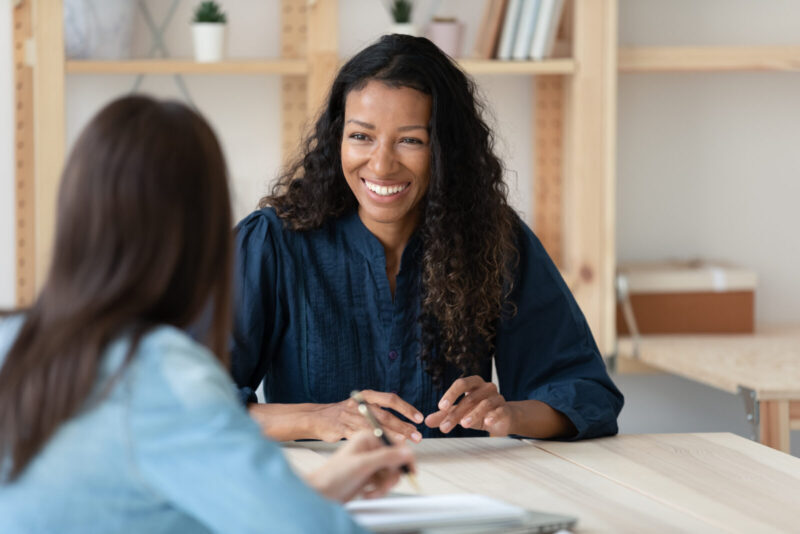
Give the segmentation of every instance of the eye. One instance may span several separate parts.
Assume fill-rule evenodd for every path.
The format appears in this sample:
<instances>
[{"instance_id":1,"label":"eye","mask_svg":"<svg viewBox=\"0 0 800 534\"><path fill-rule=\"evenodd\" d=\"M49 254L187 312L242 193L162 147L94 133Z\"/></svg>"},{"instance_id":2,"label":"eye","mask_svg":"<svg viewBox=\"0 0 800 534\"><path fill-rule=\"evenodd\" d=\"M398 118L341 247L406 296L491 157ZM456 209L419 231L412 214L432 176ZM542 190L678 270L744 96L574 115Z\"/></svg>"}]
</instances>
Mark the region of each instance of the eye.
<instances>
[{"instance_id":1,"label":"eye","mask_svg":"<svg viewBox=\"0 0 800 534\"><path fill-rule=\"evenodd\" d=\"M368 138L365 134L361 133L353 133L348 136L351 139L358 141L364 141L368 140Z\"/></svg>"},{"instance_id":2,"label":"eye","mask_svg":"<svg viewBox=\"0 0 800 534\"><path fill-rule=\"evenodd\" d=\"M401 139L401 143L419 145L423 145L424 143L421 139L410 137L406 137Z\"/></svg>"}]
</instances>

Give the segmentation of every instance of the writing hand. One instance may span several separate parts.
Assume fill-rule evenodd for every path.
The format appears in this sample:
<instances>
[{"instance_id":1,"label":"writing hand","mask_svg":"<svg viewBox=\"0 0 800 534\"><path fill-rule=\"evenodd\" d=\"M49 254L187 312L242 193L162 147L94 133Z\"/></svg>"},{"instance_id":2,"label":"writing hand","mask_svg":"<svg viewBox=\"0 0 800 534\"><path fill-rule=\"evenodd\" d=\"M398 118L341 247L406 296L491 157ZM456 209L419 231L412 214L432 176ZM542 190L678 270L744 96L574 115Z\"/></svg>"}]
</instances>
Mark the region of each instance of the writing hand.
<instances>
[{"instance_id":1,"label":"writing hand","mask_svg":"<svg viewBox=\"0 0 800 534\"><path fill-rule=\"evenodd\" d=\"M422 438L415 426L400 419L382 408L389 408L409 419L418 423L423 421L423 416L418 410L395 394L363 389L362 395L367 402L371 411L391 440L397 442L402 442L408 439L418 443ZM370 429L369 423L358 411L358 404L354 399L349 399L333 404L320 405L315 415L313 425L317 439L331 442L350 437L360 430Z\"/></svg>"},{"instance_id":2,"label":"writing hand","mask_svg":"<svg viewBox=\"0 0 800 534\"><path fill-rule=\"evenodd\" d=\"M408 447L401 445L387 447L370 432L363 431L357 433L334 453L323 466L316 470L307 477L307 482L320 493L326 497L340 502L345 502L359 495L368 498L379 497L388 492L398 481L402 473L400 467L407 464L411 470L415 471L413 455Z\"/></svg>"},{"instance_id":3,"label":"writing hand","mask_svg":"<svg viewBox=\"0 0 800 534\"><path fill-rule=\"evenodd\" d=\"M457 379L444 394L438 404L439 410L427 416L425 420L426 425L432 428L439 428L441 432L447 434L457 425L467 428L487 431L493 436L508 436L512 423L513 410L500 393L494 383L484 381L480 376L474 375ZM464 397L456 404L454 403L463 393Z\"/></svg>"}]
</instances>

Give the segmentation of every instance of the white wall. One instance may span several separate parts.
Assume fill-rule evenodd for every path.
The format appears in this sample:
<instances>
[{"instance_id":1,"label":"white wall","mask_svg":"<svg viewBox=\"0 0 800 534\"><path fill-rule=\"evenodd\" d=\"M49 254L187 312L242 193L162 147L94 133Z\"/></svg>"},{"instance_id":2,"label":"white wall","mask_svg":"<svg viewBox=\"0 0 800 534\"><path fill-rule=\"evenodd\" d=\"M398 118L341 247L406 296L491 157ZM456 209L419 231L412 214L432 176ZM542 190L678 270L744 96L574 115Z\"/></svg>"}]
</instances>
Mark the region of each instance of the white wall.
<instances>
[{"instance_id":1,"label":"white wall","mask_svg":"<svg viewBox=\"0 0 800 534\"><path fill-rule=\"evenodd\" d=\"M709 258L727 260L754 269L760 278L756 294L757 322L800 322L800 247L795 233L800 224L797 202L800 197L800 78L797 73L750 73L654 74L623 74L619 81L617 228L618 257L619 261L667 258ZM748 0L623 0L620 4L620 45L649 45L800 44L800 3L795 0L770 0L755 2Z\"/></svg>"},{"instance_id":2,"label":"white wall","mask_svg":"<svg viewBox=\"0 0 800 534\"><path fill-rule=\"evenodd\" d=\"M14 220L15 215L14 200L14 182L13 91L13 66L11 0L0 0L0 309L13 307L15 300L15 271Z\"/></svg>"}]
</instances>

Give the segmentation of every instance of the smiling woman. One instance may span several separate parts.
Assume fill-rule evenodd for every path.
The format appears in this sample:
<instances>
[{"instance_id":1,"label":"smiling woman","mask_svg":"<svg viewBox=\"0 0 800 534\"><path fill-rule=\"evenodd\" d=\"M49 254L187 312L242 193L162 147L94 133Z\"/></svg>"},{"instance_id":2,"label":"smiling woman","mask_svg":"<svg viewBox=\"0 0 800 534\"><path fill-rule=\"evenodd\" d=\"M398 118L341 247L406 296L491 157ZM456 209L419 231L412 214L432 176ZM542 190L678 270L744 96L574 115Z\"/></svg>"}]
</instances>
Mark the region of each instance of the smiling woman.
<instances>
[{"instance_id":1,"label":"smiling woman","mask_svg":"<svg viewBox=\"0 0 800 534\"><path fill-rule=\"evenodd\" d=\"M622 397L609 378L582 313L538 240L507 204L502 164L493 151L493 134L483 121L474 83L443 53L426 38L386 35L348 61L336 76L327 102L296 163L279 180L275 188L237 228L237 290L235 328L232 347L233 373L252 415L266 433L278 439L313 438L338 441L366 425L348 394L360 389L387 431L397 439L421 440L423 436L516 434L542 438L581 438L615 433ZM263 380L267 404L257 404L253 392ZM491 382L492 360L498 371L499 389Z\"/></svg>"}]
</instances>

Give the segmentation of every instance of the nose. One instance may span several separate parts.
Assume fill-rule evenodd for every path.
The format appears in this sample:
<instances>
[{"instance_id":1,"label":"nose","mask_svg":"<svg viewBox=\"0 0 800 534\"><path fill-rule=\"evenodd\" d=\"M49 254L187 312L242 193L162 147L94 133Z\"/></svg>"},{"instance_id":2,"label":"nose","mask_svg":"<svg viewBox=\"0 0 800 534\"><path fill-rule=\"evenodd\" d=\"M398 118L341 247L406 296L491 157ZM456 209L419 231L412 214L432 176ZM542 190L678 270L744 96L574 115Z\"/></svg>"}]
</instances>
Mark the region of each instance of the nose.
<instances>
[{"instance_id":1,"label":"nose","mask_svg":"<svg viewBox=\"0 0 800 534\"><path fill-rule=\"evenodd\" d=\"M370 155L369 170L377 177L390 175L395 171L396 163L395 155L391 144L382 142L376 144L374 149Z\"/></svg>"}]
</instances>

